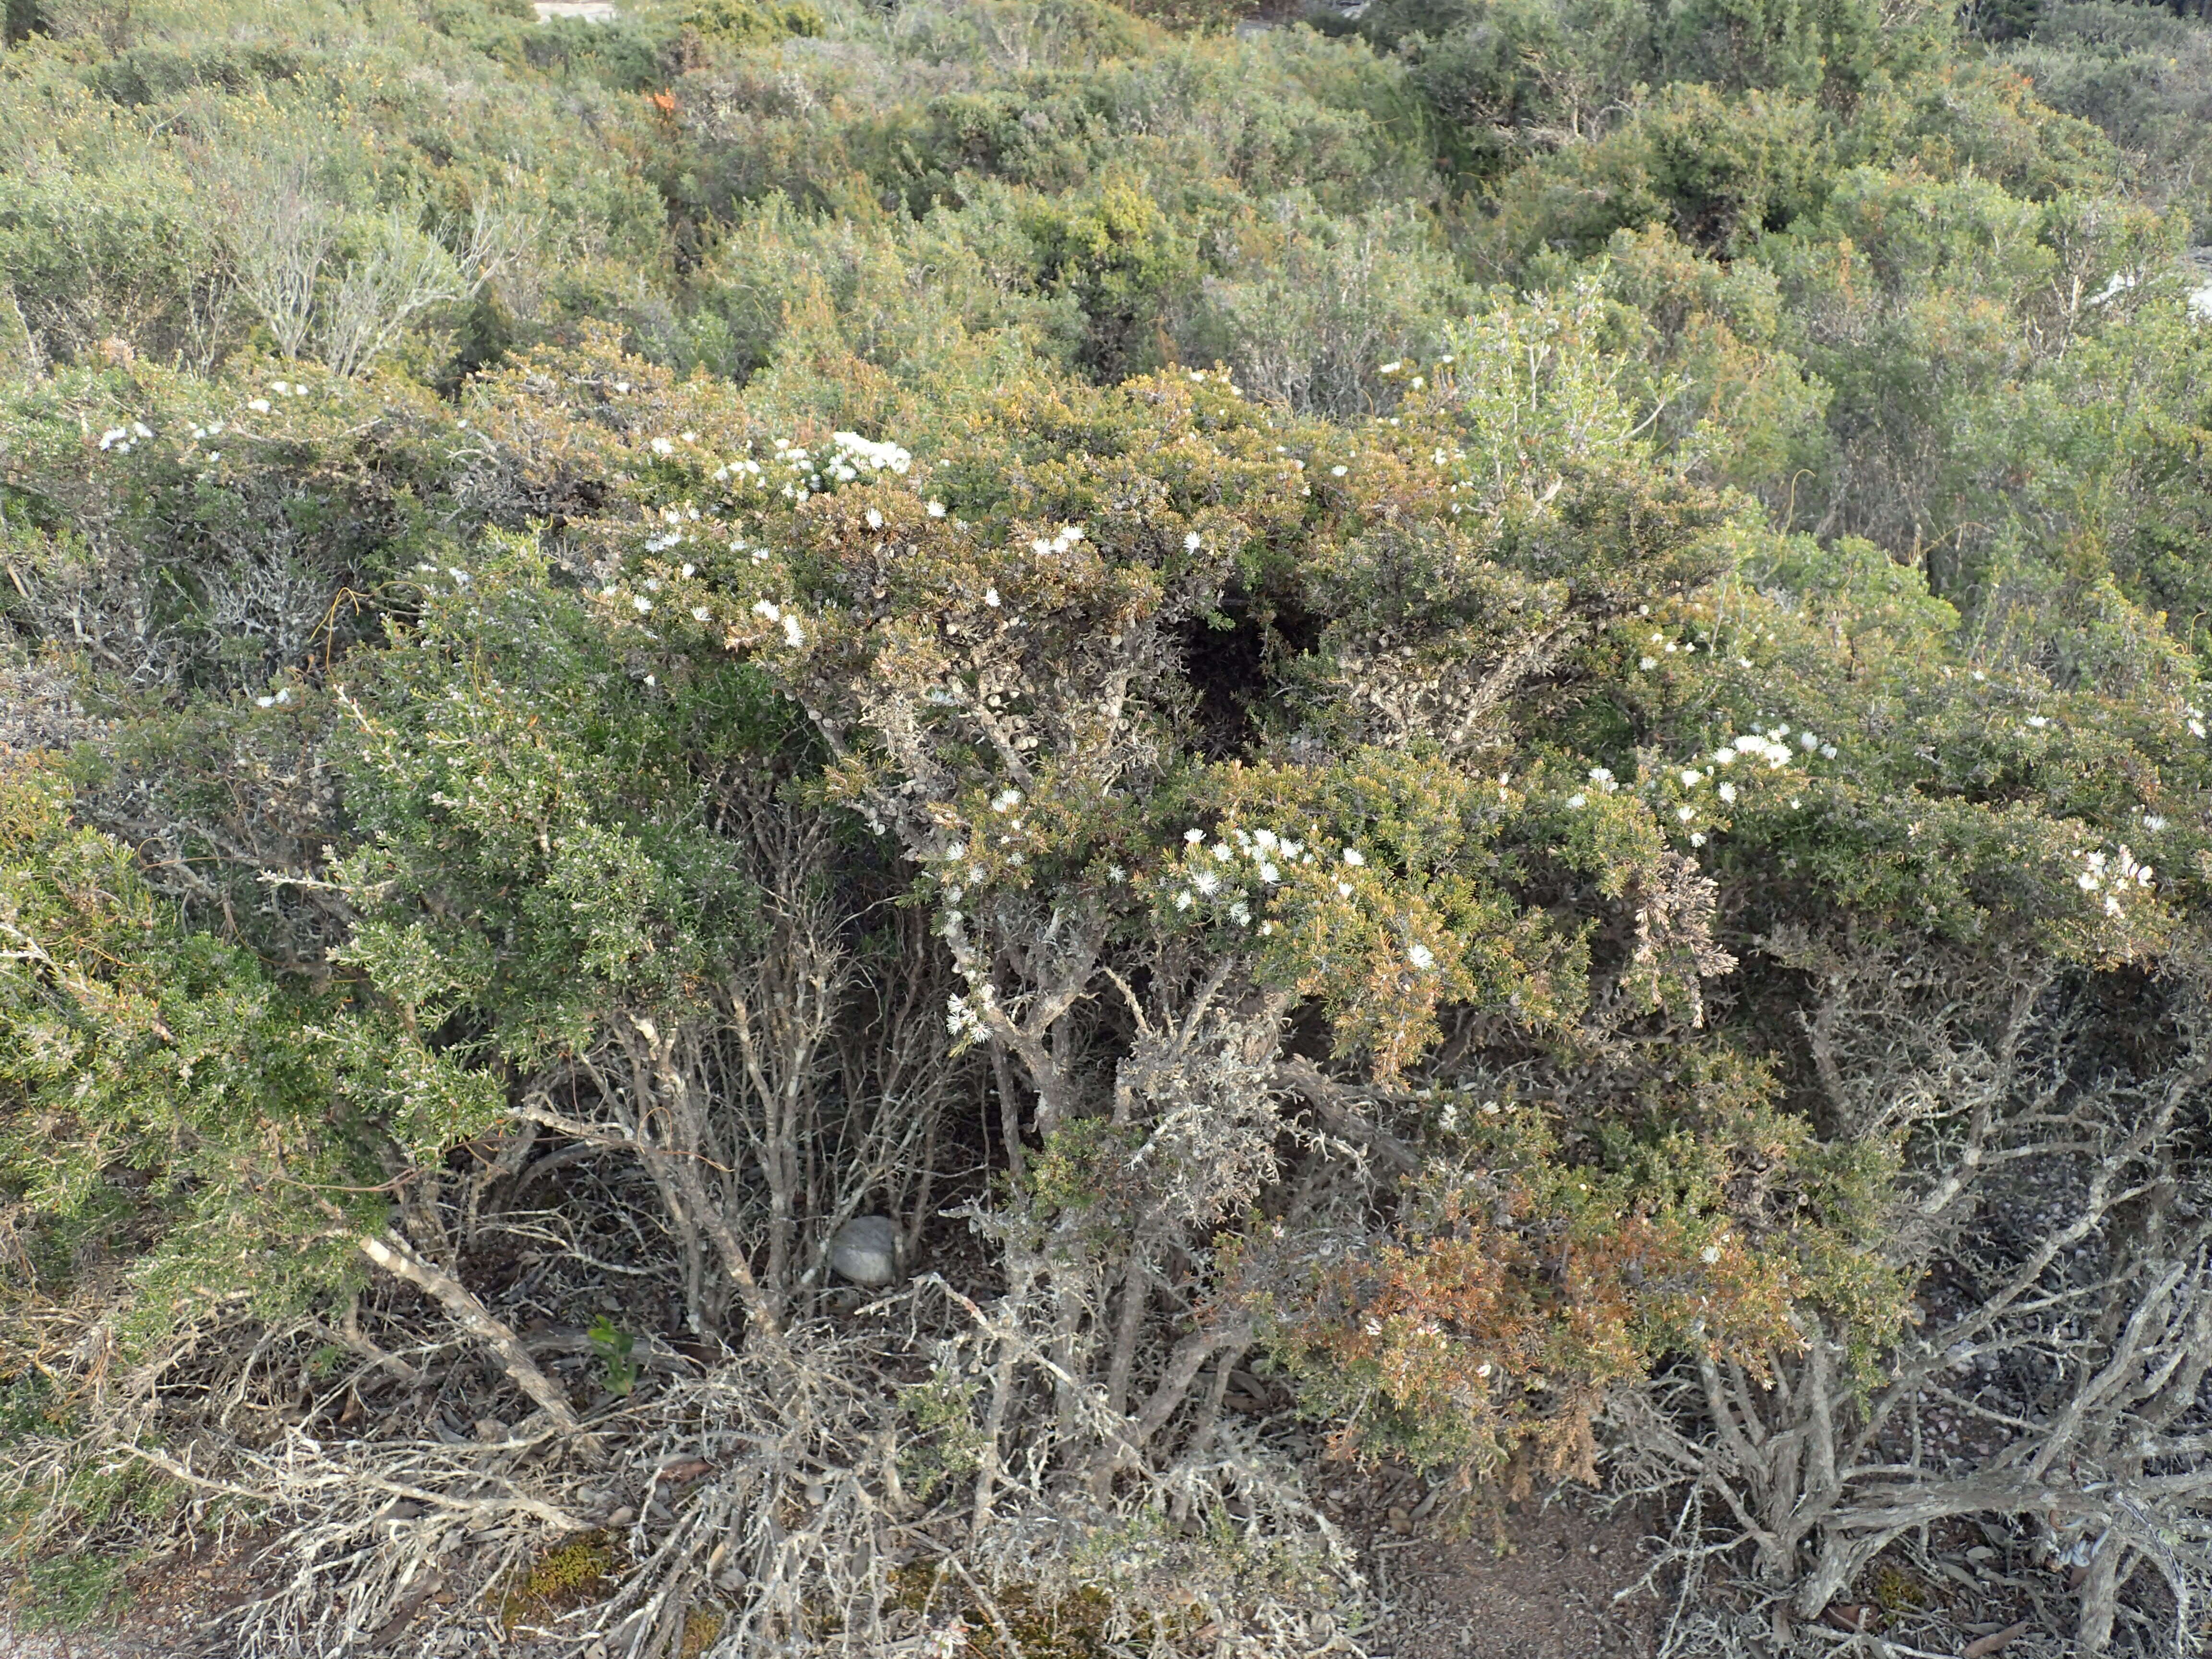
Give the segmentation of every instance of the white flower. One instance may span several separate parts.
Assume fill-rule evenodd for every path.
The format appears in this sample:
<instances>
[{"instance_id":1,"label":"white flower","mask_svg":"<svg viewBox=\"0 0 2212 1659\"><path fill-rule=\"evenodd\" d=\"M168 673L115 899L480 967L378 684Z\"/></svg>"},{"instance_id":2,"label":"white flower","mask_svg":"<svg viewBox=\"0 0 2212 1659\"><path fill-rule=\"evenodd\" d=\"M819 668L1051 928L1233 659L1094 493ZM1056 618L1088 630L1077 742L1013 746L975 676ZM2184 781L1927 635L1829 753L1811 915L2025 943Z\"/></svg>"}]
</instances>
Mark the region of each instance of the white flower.
<instances>
[{"instance_id":1,"label":"white flower","mask_svg":"<svg viewBox=\"0 0 2212 1659\"><path fill-rule=\"evenodd\" d=\"M641 593L633 597L633 605L639 614L649 614L653 608L652 601Z\"/></svg>"},{"instance_id":2,"label":"white flower","mask_svg":"<svg viewBox=\"0 0 2212 1659\"><path fill-rule=\"evenodd\" d=\"M945 505L939 500L932 499L927 504L926 512L930 518L943 518L946 512Z\"/></svg>"},{"instance_id":3,"label":"white flower","mask_svg":"<svg viewBox=\"0 0 2212 1659\"><path fill-rule=\"evenodd\" d=\"M984 598L984 602L987 606L992 608L999 608L1002 601L994 586L987 589Z\"/></svg>"},{"instance_id":4,"label":"white flower","mask_svg":"<svg viewBox=\"0 0 2212 1659\"><path fill-rule=\"evenodd\" d=\"M881 528L884 522L883 515L879 510L872 507L867 511L866 514L866 522L872 529Z\"/></svg>"},{"instance_id":5,"label":"white flower","mask_svg":"<svg viewBox=\"0 0 2212 1659\"><path fill-rule=\"evenodd\" d=\"M1432 951L1425 945L1419 942L1414 942L1409 945L1407 955L1409 962L1415 969L1425 971L1433 966L1435 958Z\"/></svg>"},{"instance_id":6,"label":"white flower","mask_svg":"<svg viewBox=\"0 0 2212 1659\"><path fill-rule=\"evenodd\" d=\"M849 464L855 463L865 465L872 471L889 470L902 476L908 470L911 458L908 452L895 443L871 441L850 432L832 433L832 441L843 453L842 458L847 465L844 477L853 477Z\"/></svg>"},{"instance_id":7,"label":"white flower","mask_svg":"<svg viewBox=\"0 0 2212 1659\"><path fill-rule=\"evenodd\" d=\"M781 623L788 645L796 649L804 644L805 637L799 621L795 616L786 615Z\"/></svg>"},{"instance_id":8,"label":"white flower","mask_svg":"<svg viewBox=\"0 0 2212 1659\"><path fill-rule=\"evenodd\" d=\"M1641 670L1648 672L1657 666L1656 659L1647 655L1639 659L1638 665Z\"/></svg>"},{"instance_id":9,"label":"white flower","mask_svg":"<svg viewBox=\"0 0 2212 1659\"><path fill-rule=\"evenodd\" d=\"M1706 837L1702 832L1692 832L1688 839L1692 847L1701 847L1705 844Z\"/></svg>"},{"instance_id":10,"label":"white flower","mask_svg":"<svg viewBox=\"0 0 2212 1659\"><path fill-rule=\"evenodd\" d=\"M1259 866L1258 874L1262 882L1270 885L1277 884L1279 880L1279 872L1277 866L1270 861L1262 861Z\"/></svg>"},{"instance_id":11,"label":"white flower","mask_svg":"<svg viewBox=\"0 0 2212 1659\"><path fill-rule=\"evenodd\" d=\"M1347 847L1343 849L1342 858L1345 864L1352 867L1361 867L1366 860L1356 848Z\"/></svg>"},{"instance_id":12,"label":"white flower","mask_svg":"<svg viewBox=\"0 0 2212 1659\"><path fill-rule=\"evenodd\" d=\"M1233 856L1233 849L1225 842L1216 842L1209 850L1217 861L1228 862Z\"/></svg>"},{"instance_id":13,"label":"white flower","mask_svg":"<svg viewBox=\"0 0 2212 1659\"><path fill-rule=\"evenodd\" d=\"M696 441L697 435L696 432L687 430L679 434L681 441L686 444L691 444Z\"/></svg>"},{"instance_id":14,"label":"white flower","mask_svg":"<svg viewBox=\"0 0 2212 1659\"><path fill-rule=\"evenodd\" d=\"M1578 793L1568 798L1566 804L1571 809L1579 809L1587 805L1587 798L1583 793Z\"/></svg>"},{"instance_id":15,"label":"white flower","mask_svg":"<svg viewBox=\"0 0 2212 1659\"><path fill-rule=\"evenodd\" d=\"M1615 775L1607 768L1601 766L1590 769L1587 775L1590 781L1602 786L1613 783Z\"/></svg>"},{"instance_id":16,"label":"white flower","mask_svg":"<svg viewBox=\"0 0 2212 1659\"><path fill-rule=\"evenodd\" d=\"M1395 360L1380 367L1378 373L1383 375L1395 374L1402 367L1402 361Z\"/></svg>"},{"instance_id":17,"label":"white flower","mask_svg":"<svg viewBox=\"0 0 2212 1659\"><path fill-rule=\"evenodd\" d=\"M1820 745L1820 741L1816 735L1808 731L1800 731L1797 740L1802 749L1809 751L1816 750Z\"/></svg>"},{"instance_id":18,"label":"white flower","mask_svg":"<svg viewBox=\"0 0 2212 1659\"><path fill-rule=\"evenodd\" d=\"M1353 890L1349 883L1339 882L1336 885L1336 890L1340 897L1351 897Z\"/></svg>"},{"instance_id":19,"label":"white flower","mask_svg":"<svg viewBox=\"0 0 2212 1659\"><path fill-rule=\"evenodd\" d=\"M1270 920L1263 920L1260 926L1260 932L1264 936L1271 935L1274 930L1274 923Z\"/></svg>"},{"instance_id":20,"label":"white flower","mask_svg":"<svg viewBox=\"0 0 2212 1659\"><path fill-rule=\"evenodd\" d=\"M115 428L105 431L99 441L98 447L103 452L109 450L115 444L127 438L128 434L125 428Z\"/></svg>"},{"instance_id":21,"label":"white flower","mask_svg":"<svg viewBox=\"0 0 2212 1659\"><path fill-rule=\"evenodd\" d=\"M1241 899L1233 902L1230 908L1231 918L1240 927L1249 926L1251 919L1250 910L1247 903Z\"/></svg>"},{"instance_id":22,"label":"white flower","mask_svg":"<svg viewBox=\"0 0 2212 1659\"><path fill-rule=\"evenodd\" d=\"M994 811L1004 812L1018 805L1024 798L1022 792L1016 788L1007 787L994 799L990 805Z\"/></svg>"},{"instance_id":23,"label":"white flower","mask_svg":"<svg viewBox=\"0 0 2212 1659\"><path fill-rule=\"evenodd\" d=\"M1337 465L1331 468L1331 476L1340 477L1346 476L1348 468L1342 465Z\"/></svg>"},{"instance_id":24,"label":"white flower","mask_svg":"<svg viewBox=\"0 0 2212 1659\"><path fill-rule=\"evenodd\" d=\"M1186 890L1178 892L1174 902L1176 908L1179 911L1186 910L1189 908L1193 902L1192 893Z\"/></svg>"},{"instance_id":25,"label":"white flower","mask_svg":"<svg viewBox=\"0 0 2212 1659\"><path fill-rule=\"evenodd\" d=\"M657 455L666 456L672 454L674 446L666 437L656 436L651 441L651 448Z\"/></svg>"},{"instance_id":26,"label":"white flower","mask_svg":"<svg viewBox=\"0 0 2212 1659\"><path fill-rule=\"evenodd\" d=\"M1717 1264L1723 1254L1717 1246L1708 1245L1700 1251L1700 1260L1707 1265Z\"/></svg>"},{"instance_id":27,"label":"white flower","mask_svg":"<svg viewBox=\"0 0 2212 1659\"><path fill-rule=\"evenodd\" d=\"M1725 803L1732 803L1736 799L1737 791L1732 783L1723 782L1719 787L1717 792L1720 799Z\"/></svg>"},{"instance_id":28,"label":"white flower","mask_svg":"<svg viewBox=\"0 0 2212 1659\"><path fill-rule=\"evenodd\" d=\"M1219 878L1212 872L1201 870L1192 878L1192 884L1201 896L1212 897L1219 887Z\"/></svg>"},{"instance_id":29,"label":"white flower","mask_svg":"<svg viewBox=\"0 0 2212 1659\"><path fill-rule=\"evenodd\" d=\"M1684 769L1680 775L1684 787L1693 787L1703 781L1703 774L1694 769Z\"/></svg>"},{"instance_id":30,"label":"white flower","mask_svg":"<svg viewBox=\"0 0 2212 1659\"><path fill-rule=\"evenodd\" d=\"M2027 726L2034 729L2042 729L2047 726L2050 723L2047 718L2040 715L2027 716Z\"/></svg>"},{"instance_id":31,"label":"white flower","mask_svg":"<svg viewBox=\"0 0 2212 1659\"><path fill-rule=\"evenodd\" d=\"M1824 743L1819 751L1825 759L1833 760L1837 758L1839 752L1838 747L1832 743Z\"/></svg>"},{"instance_id":32,"label":"white flower","mask_svg":"<svg viewBox=\"0 0 2212 1659\"><path fill-rule=\"evenodd\" d=\"M1186 551L1197 551L1201 545L1202 539L1199 533L1194 531L1186 534L1183 543Z\"/></svg>"},{"instance_id":33,"label":"white flower","mask_svg":"<svg viewBox=\"0 0 2212 1659\"><path fill-rule=\"evenodd\" d=\"M1478 1378L1486 1378L1491 1375L1492 1368L1489 1362L1484 1362L1476 1368L1475 1374Z\"/></svg>"},{"instance_id":34,"label":"white flower","mask_svg":"<svg viewBox=\"0 0 2212 1659\"><path fill-rule=\"evenodd\" d=\"M1685 823L1690 822L1694 817L1694 811L1691 806L1684 805L1677 808L1676 816L1679 821Z\"/></svg>"},{"instance_id":35,"label":"white flower","mask_svg":"<svg viewBox=\"0 0 2212 1659\"><path fill-rule=\"evenodd\" d=\"M267 413L272 406L266 398L256 398L249 401L246 406L251 410L257 413Z\"/></svg>"},{"instance_id":36,"label":"white flower","mask_svg":"<svg viewBox=\"0 0 2212 1659\"><path fill-rule=\"evenodd\" d=\"M1116 864L1109 866L1107 873L1109 882L1118 884L1126 880L1126 872L1122 866Z\"/></svg>"},{"instance_id":37,"label":"white flower","mask_svg":"<svg viewBox=\"0 0 2212 1659\"><path fill-rule=\"evenodd\" d=\"M755 602L751 608L753 614L771 623L780 621L781 617L781 608L771 601L763 599Z\"/></svg>"},{"instance_id":38,"label":"white flower","mask_svg":"<svg viewBox=\"0 0 2212 1659\"><path fill-rule=\"evenodd\" d=\"M694 620L703 623L710 619L711 613L708 606L693 606L691 612Z\"/></svg>"}]
</instances>

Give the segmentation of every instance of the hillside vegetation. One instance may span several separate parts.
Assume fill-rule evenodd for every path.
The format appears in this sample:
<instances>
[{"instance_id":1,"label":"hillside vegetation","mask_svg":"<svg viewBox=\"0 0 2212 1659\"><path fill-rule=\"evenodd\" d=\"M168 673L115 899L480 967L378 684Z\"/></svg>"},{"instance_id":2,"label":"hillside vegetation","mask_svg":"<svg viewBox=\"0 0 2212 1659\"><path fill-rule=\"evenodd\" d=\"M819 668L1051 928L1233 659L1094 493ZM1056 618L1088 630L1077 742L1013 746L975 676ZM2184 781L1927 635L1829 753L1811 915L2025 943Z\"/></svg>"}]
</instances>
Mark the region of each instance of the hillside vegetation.
<instances>
[{"instance_id":1,"label":"hillside vegetation","mask_svg":"<svg viewBox=\"0 0 2212 1659\"><path fill-rule=\"evenodd\" d=\"M1429 1525L1506 1529L1501 1503L1566 1485L1644 1506L1666 1655L1826 1655L1877 1614L1900 1650L1953 1652L2018 1619L2013 1655L2200 1653L2212 1563L2212 337L2187 249L2212 226L2212 27L2163 9L2056 0L1411 0L1253 19L1233 0L635 0L615 22L543 21L515 0L7 0L0 118L0 1498L21 1616L68 1624L125 1610L135 1570L210 1545L246 1551L258 1588L210 1638L222 1654L1252 1656L1366 1652L1381 1591L1319 1495L1331 1459L1411 1466L1445 1495Z\"/></svg>"}]
</instances>

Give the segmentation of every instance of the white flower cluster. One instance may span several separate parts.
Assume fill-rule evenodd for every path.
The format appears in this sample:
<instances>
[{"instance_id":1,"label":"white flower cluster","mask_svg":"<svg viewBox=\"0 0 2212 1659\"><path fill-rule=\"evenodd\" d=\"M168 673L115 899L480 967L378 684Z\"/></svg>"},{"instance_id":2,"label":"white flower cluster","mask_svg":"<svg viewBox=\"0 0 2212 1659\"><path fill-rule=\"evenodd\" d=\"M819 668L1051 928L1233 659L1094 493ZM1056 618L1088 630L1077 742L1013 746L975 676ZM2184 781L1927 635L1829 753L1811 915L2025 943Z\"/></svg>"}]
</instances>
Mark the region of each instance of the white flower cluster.
<instances>
[{"instance_id":1,"label":"white flower cluster","mask_svg":"<svg viewBox=\"0 0 2212 1659\"><path fill-rule=\"evenodd\" d=\"M468 586L472 580L467 572L459 568L449 567L443 573L452 579L458 587ZM417 574L433 577L440 574L439 567L430 563L419 563L413 568Z\"/></svg>"},{"instance_id":2,"label":"white flower cluster","mask_svg":"<svg viewBox=\"0 0 2212 1659\"><path fill-rule=\"evenodd\" d=\"M134 420L127 428L117 427L105 431L98 441L98 448L104 453L129 453L137 441L149 440L155 436L152 430L141 422Z\"/></svg>"},{"instance_id":3,"label":"white flower cluster","mask_svg":"<svg viewBox=\"0 0 2212 1659\"><path fill-rule=\"evenodd\" d=\"M1594 788L1601 793L1610 793L1618 792L1620 785L1613 772L1606 767L1599 766L1589 769L1588 778ZM1571 809L1580 809L1587 805L1589 798L1587 793L1578 792L1569 798L1566 805Z\"/></svg>"},{"instance_id":4,"label":"white flower cluster","mask_svg":"<svg viewBox=\"0 0 2212 1659\"><path fill-rule=\"evenodd\" d=\"M1040 538L1033 539L1030 550L1036 555L1063 554L1085 539L1085 532L1082 527L1073 524L1065 526L1050 538Z\"/></svg>"},{"instance_id":5,"label":"white flower cluster","mask_svg":"<svg viewBox=\"0 0 2212 1659\"><path fill-rule=\"evenodd\" d=\"M787 643L794 649L805 645L804 628L797 616L773 601L763 599L755 602L751 609L751 614L771 624L781 624Z\"/></svg>"},{"instance_id":6,"label":"white flower cluster","mask_svg":"<svg viewBox=\"0 0 2212 1659\"><path fill-rule=\"evenodd\" d=\"M1764 758L1771 769L1779 769L1796 757L1790 746L1791 731L1786 725L1780 725L1762 734L1757 732L1737 736L1729 745L1716 751L1711 758L1716 767L1727 767L1741 757ZM1811 731L1799 731L1794 738L1799 749L1809 755L1816 750L1827 759L1835 759L1839 752L1832 743L1826 743ZM1685 774L1686 787L1692 781L1688 774Z\"/></svg>"},{"instance_id":7,"label":"white flower cluster","mask_svg":"<svg viewBox=\"0 0 2212 1659\"><path fill-rule=\"evenodd\" d=\"M2124 915L2123 897L2152 888L2155 874L2151 866L2138 862L2126 844L2121 843L2115 856L2097 849L2076 849L2084 866L2075 878L2075 885L2087 895L2102 894L2102 908L2106 916L2118 918Z\"/></svg>"},{"instance_id":8,"label":"white flower cluster","mask_svg":"<svg viewBox=\"0 0 2212 1659\"><path fill-rule=\"evenodd\" d=\"M1663 646L1663 654L1695 654L1700 647L1696 641L1686 640L1677 641L1669 638L1662 632L1654 631L1649 637L1649 643L1654 646ZM1641 671L1648 672L1658 666L1658 659L1647 653L1639 658L1638 666ZM1709 640L1704 647L1708 653L1717 653L1722 650L1718 643ZM1738 657L1739 665L1748 668L1751 665L1748 659Z\"/></svg>"},{"instance_id":9,"label":"white flower cluster","mask_svg":"<svg viewBox=\"0 0 2212 1659\"><path fill-rule=\"evenodd\" d=\"M986 981L973 1002L968 996L956 993L948 997L946 1026L957 1050L988 1036L988 1029L981 1010L994 1001L993 988Z\"/></svg>"},{"instance_id":10,"label":"white flower cluster","mask_svg":"<svg viewBox=\"0 0 2212 1659\"><path fill-rule=\"evenodd\" d=\"M864 472L890 471L902 477L910 469L911 455L895 442L876 442L849 432L833 433L830 449L818 455L781 438L775 440L773 464L781 465L792 475L781 487L779 493L798 503L837 483L854 482ZM766 474L759 464L747 461L718 472L717 481L732 478L742 483L752 479L765 481Z\"/></svg>"},{"instance_id":11,"label":"white flower cluster","mask_svg":"<svg viewBox=\"0 0 2212 1659\"><path fill-rule=\"evenodd\" d=\"M1254 905L1265 902L1267 890L1281 884L1285 867L1317 866L1322 860L1310 843L1273 830L1234 827L1209 842L1206 830L1194 827L1184 831L1184 862L1170 902L1179 912L1203 903L1223 914L1237 927L1251 927L1255 920ZM1340 861L1346 870L1363 867L1367 860L1356 847L1340 848L1331 862ZM1418 969L1432 965L1433 957L1417 943L1409 953ZM1257 931L1263 936L1274 933L1273 921L1260 920ZM1339 896L1348 896L1353 890L1347 880L1335 882ZM1170 871L1162 879L1173 884L1178 877Z\"/></svg>"},{"instance_id":12,"label":"white flower cluster","mask_svg":"<svg viewBox=\"0 0 2212 1659\"><path fill-rule=\"evenodd\" d=\"M836 452L830 463L833 473L840 481L852 481L860 471L878 471L886 470L902 477L908 471L912 459L908 452L893 442L873 442L851 432L837 432L831 435Z\"/></svg>"},{"instance_id":13,"label":"white flower cluster","mask_svg":"<svg viewBox=\"0 0 2212 1659\"><path fill-rule=\"evenodd\" d=\"M699 522L702 515L696 507L688 504L681 510L672 507L662 508L660 517L667 530L647 539L644 544L647 551L657 553L696 539L696 536L684 530L685 524ZM692 574L687 568L686 575Z\"/></svg>"},{"instance_id":14,"label":"white flower cluster","mask_svg":"<svg viewBox=\"0 0 2212 1659\"><path fill-rule=\"evenodd\" d=\"M309 388L303 384L297 384L278 380L270 382L269 389L279 397L303 397L308 395ZM257 398L248 401L246 406L252 413L264 414L270 411L272 405L268 398Z\"/></svg>"},{"instance_id":15,"label":"white flower cluster","mask_svg":"<svg viewBox=\"0 0 2212 1659\"><path fill-rule=\"evenodd\" d=\"M1683 792L1693 792L1710 783L1723 805L1734 805L1740 790L1723 775L1740 762L1764 761L1770 771L1786 768L1802 756L1807 759L1816 752L1826 760L1838 758L1839 749L1808 730L1793 734L1787 725L1778 725L1763 732L1755 731L1738 736L1714 751L1703 765L1691 764L1672 769ZM1598 766L1587 774L1592 787L1600 793L1616 793L1620 785L1609 769ZM1686 800L1674 809L1677 822L1686 826L1697 821L1698 808ZM1578 810L1589 805L1589 792L1577 791L1565 803L1570 809ZM1691 846L1704 846L1707 836L1701 830L1689 835ZM1656 777L1645 781L1644 788L1649 793L1657 787Z\"/></svg>"}]
</instances>

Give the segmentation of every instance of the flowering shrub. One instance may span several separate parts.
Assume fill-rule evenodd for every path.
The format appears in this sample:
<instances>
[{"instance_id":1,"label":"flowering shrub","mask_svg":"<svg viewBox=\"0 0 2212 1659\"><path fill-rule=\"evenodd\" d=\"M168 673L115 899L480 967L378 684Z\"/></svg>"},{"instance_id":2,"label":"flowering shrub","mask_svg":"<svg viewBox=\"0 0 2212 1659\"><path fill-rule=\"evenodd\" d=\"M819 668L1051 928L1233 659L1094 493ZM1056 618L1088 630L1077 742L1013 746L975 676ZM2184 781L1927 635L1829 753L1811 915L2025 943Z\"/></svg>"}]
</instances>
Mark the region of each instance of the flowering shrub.
<instances>
[{"instance_id":1,"label":"flowering shrub","mask_svg":"<svg viewBox=\"0 0 2212 1659\"><path fill-rule=\"evenodd\" d=\"M1288 1400L1328 1449L1477 1477L1686 1484L1808 1621L1902 1531L1963 1516L2075 1531L2088 1652L2135 1577L2192 1606L2212 1476L2202 1479L2203 1016L2212 773L2196 623L2202 329L2168 269L2181 229L2116 183L2114 151L1926 16L1868 11L1377 4L1353 27L1224 31L1219 7L651 5L599 32L470 0L369 35L337 10L280 52L240 0L222 40L179 14L27 39L0 66L0 137L24 186L0 204L0 1231L27 1315L123 1334L0 1341L0 1384L64 1392L76 1448L25 1433L24 1469L146 1465L303 1516L302 1557L370 1565L238 1615L241 1652L331 1651L499 1599L404 1601L431 1577L544 1559L547 1531L631 1528L589 1617L645 1654L689 1640L665 1611L726 1595L716 1651L948 1650L998 1607L1082 1606L1111 1639L1312 1650L1311 1605L1350 1583L1285 1439L1231 1419ZM1971 1471L1941 1463L1917 1413L1987 1358L2033 1405L1978 1406L2012 1437ZM388 1511L392 1492L428 1492L419 1561ZM68 1501L47 1536L111 1537ZM436 1413L483 1400L473 1443Z\"/></svg>"}]
</instances>

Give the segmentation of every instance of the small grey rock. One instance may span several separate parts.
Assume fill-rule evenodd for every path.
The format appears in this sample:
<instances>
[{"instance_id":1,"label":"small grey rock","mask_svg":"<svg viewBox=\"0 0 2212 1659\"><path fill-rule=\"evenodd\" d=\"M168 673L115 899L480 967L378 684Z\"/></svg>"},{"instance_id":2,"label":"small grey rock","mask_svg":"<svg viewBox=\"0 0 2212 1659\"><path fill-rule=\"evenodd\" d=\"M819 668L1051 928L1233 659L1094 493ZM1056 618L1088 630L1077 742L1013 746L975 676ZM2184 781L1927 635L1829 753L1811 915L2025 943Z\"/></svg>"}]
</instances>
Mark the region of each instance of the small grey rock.
<instances>
[{"instance_id":1,"label":"small grey rock","mask_svg":"<svg viewBox=\"0 0 2212 1659\"><path fill-rule=\"evenodd\" d=\"M834 1271L850 1282L865 1286L884 1286L894 1283L898 1276L896 1229L890 1218L883 1216L861 1216L852 1218L841 1228L831 1241L830 1260Z\"/></svg>"}]
</instances>

